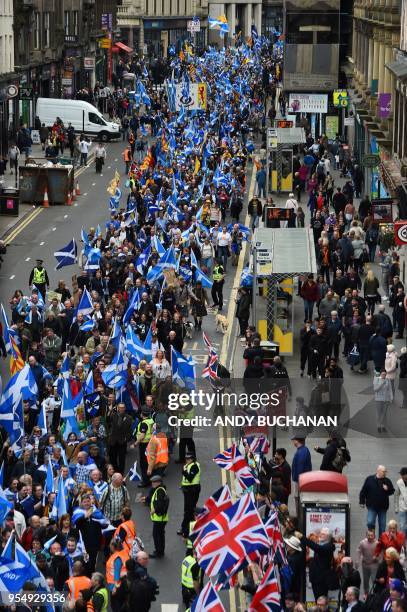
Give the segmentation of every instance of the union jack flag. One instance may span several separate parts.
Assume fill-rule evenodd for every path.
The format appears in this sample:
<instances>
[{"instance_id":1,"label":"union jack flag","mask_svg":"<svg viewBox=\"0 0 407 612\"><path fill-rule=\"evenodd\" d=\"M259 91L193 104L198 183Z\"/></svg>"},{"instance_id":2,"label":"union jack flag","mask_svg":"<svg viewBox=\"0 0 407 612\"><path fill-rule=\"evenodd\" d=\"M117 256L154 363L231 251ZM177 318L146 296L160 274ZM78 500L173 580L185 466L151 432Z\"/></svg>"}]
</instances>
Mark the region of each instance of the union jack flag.
<instances>
[{"instance_id":1,"label":"union jack flag","mask_svg":"<svg viewBox=\"0 0 407 612\"><path fill-rule=\"evenodd\" d=\"M191 612L225 612L225 609L212 585L211 581L209 581L200 594L192 603L191 608Z\"/></svg>"},{"instance_id":2,"label":"union jack flag","mask_svg":"<svg viewBox=\"0 0 407 612\"><path fill-rule=\"evenodd\" d=\"M246 436L242 441L247 444L251 452L261 454L267 454L269 450L270 446L269 440L263 436Z\"/></svg>"},{"instance_id":3,"label":"union jack flag","mask_svg":"<svg viewBox=\"0 0 407 612\"><path fill-rule=\"evenodd\" d=\"M259 482L253 475L246 460L239 450L236 443L233 443L232 447L217 455L214 459L215 463L220 467L231 471L235 473L240 485L243 489L247 489Z\"/></svg>"},{"instance_id":4,"label":"union jack flag","mask_svg":"<svg viewBox=\"0 0 407 612\"><path fill-rule=\"evenodd\" d=\"M190 535L190 539L196 544L205 526L218 514L232 505L232 500L230 491L228 486L225 485L219 489L205 501L202 511L198 516L194 526L194 528Z\"/></svg>"},{"instance_id":5,"label":"union jack flag","mask_svg":"<svg viewBox=\"0 0 407 612\"><path fill-rule=\"evenodd\" d=\"M252 600L248 609L248 612L281 612L282 610L279 587L275 572L274 565L270 564Z\"/></svg>"},{"instance_id":6,"label":"union jack flag","mask_svg":"<svg viewBox=\"0 0 407 612\"><path fill-rule=\"evenodd\" d=\"M261 554L266 554L270 547L270 542L255 505L253 494L246 494L229 508L218 514L205 528L196 549L198 561L208 576L214 576L221 572L232 572L233 568L243 560L254 553Z\"/></svg>"},{"instance_id":7,"label":"union jack flag","mask_svg":"<svg viewBox=\"0 0 407 612\"><path fill-rule=\"evenodd\" d=\"M205 367L202 372L202 378L216 379L218 378L217 373L218 366L219 364L217 352L212 348L211 348L207 363Z\"/></svg>"},{"instance_id":8,"label":"union jack flag","mask_svg":"<svg viewBox=\"0 0 407 612\"><path fill-rule=\"evenodd\" d=\"M202 332L203 336L203 340L209 352L212 348L212 344L211 341L209 337L205 331Z\"/></svg>"},{"instance_id":9,"label":"union jack flag","mask_svg":"<svg viewBox=\"0 0 407 612\"><path fill-rule=\"evenodd\" d=\"M274 554L275 560L277 560L281 563L285 565L287 564L287 559L284 541L282 535L279 521L277 512L272 513L265 524L265 529L268 535Z\"/></svg>"}]
</instances>

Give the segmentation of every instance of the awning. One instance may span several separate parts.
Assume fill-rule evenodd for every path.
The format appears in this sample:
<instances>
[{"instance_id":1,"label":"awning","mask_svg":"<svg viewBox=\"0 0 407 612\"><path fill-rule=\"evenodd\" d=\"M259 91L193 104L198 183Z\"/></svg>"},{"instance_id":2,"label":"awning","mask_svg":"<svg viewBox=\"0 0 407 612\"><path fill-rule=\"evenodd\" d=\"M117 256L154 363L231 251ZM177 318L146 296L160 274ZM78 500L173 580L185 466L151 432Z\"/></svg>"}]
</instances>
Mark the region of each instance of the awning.
<instances>
[{"instance_id":1,"label":"awning","mask_svg":"<svg viewBox=\"0 0 407 612\"><path fill-rule=\"evenodd\" d=\"M385 66L391 72L398 78L403 78L407 76L407 62L396 61L385 64Z\"/></svg>"},{"instance_id":2,"label":"awning","mask_svg":"<svg viewBox=\"0 0 407 612\"><path fill-rule=\"evenodd\" d=\"M125 51L126 53L130 53L134 50L123 43L121 42L115 42L115 46L119 48L119 50Z\"/></svg>"}]
</instances>

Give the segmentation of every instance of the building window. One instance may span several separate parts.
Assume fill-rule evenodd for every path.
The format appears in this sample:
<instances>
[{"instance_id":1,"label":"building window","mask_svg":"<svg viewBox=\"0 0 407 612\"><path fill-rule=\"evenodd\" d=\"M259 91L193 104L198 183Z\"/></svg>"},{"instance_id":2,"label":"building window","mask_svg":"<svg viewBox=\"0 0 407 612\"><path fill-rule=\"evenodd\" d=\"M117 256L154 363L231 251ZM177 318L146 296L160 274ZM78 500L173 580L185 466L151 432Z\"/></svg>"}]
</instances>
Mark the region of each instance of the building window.
<instances>
[{"instance_id":1,"label":"building window","mask_svg":"<svg viewBox=\"0 0 407 612\"><path fill-rule=\"evenodd\" d=\"M73 34L76 36L80 35L79 34L79 20L78 16L79 14L77 10L75 10L72 12L73 22Z\"/></svg>"},{"instance_id":2,"label":"building window","mask_svg":"<svg viewBox=\"0 0 407 612\"><path fill-rule=\"evenodd\" d=\"M44 12L43 14L44 30L44 37L43 46L46 48L50 47L50 13L48 12Z\"/></svg>"},{"instance_id":3,"label":"building window","mask_svg":"<svg viewBox=\"0 0 407 612\"><path fill-rule=\"evenodd\" d=\"M40 12L35 12L34 19L34 49L39 49L40 47Z\"/></svg>"},{"instance_id":4,"label":"building window","mask_svg":"<svg viewBox=\"0 0 407 612\"><path fill-rule=\"evenodd\" d=\"M66 36L70 35L70 12L68 11L64 11L64 31Z\"/></svg>"}]
</instances>

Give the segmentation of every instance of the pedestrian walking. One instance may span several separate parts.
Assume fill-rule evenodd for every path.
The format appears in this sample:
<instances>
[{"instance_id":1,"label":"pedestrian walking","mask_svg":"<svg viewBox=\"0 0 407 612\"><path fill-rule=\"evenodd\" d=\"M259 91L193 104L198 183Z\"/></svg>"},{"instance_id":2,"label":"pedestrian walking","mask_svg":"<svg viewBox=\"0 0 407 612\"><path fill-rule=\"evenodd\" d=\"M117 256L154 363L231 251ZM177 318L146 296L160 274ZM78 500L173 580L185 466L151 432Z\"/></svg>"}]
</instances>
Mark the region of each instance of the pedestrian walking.
<instances>
[{"instance_id":1,"label":"pedestrian walking","mask_svg":"<svg viewBox=\"0 0 407 612\"><path fill-rule=\"evenodd\" d=\"M90 140L86 140L84 135L82 134L80 137L79 148L81 157L80 160L80 166L87 166L87 162L89 150L91 146L91 142Z\"/></svg>"},{"instance_id":2,"label":"pedestrian walking","mask_svg":"<svg viewBox=\"0 0 407 612\"><path fill-rule=\"evenodd\" d=\"M106 150L103 144L102 143L98 143L95 149L95 169L97 174L101 174L106 157Z\"/></svg>"},{"instance_id":3,"label":"pedestrian walking","mask_svg":"<svg viewBox=\"0 0 407 612\"><path fill-rule=\"evenodd\" d=\"M385 531L386 527L386 517L389 506L389 497L394 494L394 488L390 479L386 477L387 471L386 466L380 465L376 468L376 473L367 477L359 493L359 502L362 508L367 507L367 525L368 529L375 530L376 520L378 521L379 535Z\"/></svg>"},{"instance_id":4,"label":"pedestrian walking","mask_svg":"<svg viewBox=\"0 0 407 612\"><path fill-rule=\"evenodd\" d=\"M151 485L152 487L148 495L145 499L145 503L150 507L150 518L153 524L153 538L155 549L149 556L152 558L160 558L164 556L165 550L165 529L169 519L168 513L169 503L169 498L165 486L162 481L162 476L156 475L151 478Z\"/></svg>"},{"instance_id":5,"label":"pedestrian walking","mask_svg":"<svg viewBox=\"0 0 407 612\"><path fill-rule=\"evenodd\" d=\"M394 396L391 381L387 376L386 370L382 369L380 373L375 372L375 375L373 381L373 385L376 407L376 411L377 429L378 433L383 433L387 432L386 426L387 414L389 403L393 402Z\"/></svg>"}]
</instances>

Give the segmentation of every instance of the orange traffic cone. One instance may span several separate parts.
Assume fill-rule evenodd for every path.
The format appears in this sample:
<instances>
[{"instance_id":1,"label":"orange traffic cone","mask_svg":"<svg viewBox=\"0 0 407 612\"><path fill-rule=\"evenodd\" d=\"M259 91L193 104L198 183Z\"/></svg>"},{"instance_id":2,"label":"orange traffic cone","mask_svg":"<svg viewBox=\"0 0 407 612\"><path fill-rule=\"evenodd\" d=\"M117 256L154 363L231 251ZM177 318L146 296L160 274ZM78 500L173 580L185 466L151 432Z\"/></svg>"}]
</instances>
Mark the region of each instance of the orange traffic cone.
<instances>
[{"instance_id":1,"label":"orange traffic cone","mask_svg":"<svg viewBox=\"0 0 407 612\"><path fill-rule=\"evenodd\" d=\"M76 194L77 196L81 195L80 191L79 182L77 179L76 184Z\"/></svg>"},{"instance_id":2,"label":"orange traffic cone","mask_svg":"<svg viewBox=\"0 0 407 612\"><path fill-rule=\"evenodd\" d=\"M68 190L66 205L71 206L72 204L72 198L70 190L69 192Z\"/></svg>"},{"instance_id":3,"label":"orange traffic cone","mask_svg":"<svg viewBox=\"0 0 407 612\"><path fill-rule=\"evenodd\" d=\"M49 207L49 203L47 187L45 187L44 192L43 205L44 209L45 207Z\"/></svg>"},{"instance_id":4,"label":"orange traffic cone","mask_svg":"<svg viewBox=\"0 0 407 612\"><path fill-rule=\"evenodd\" d=\"M74 185L72 192L72 200L73 202L76 198L76 189Z\"/></svg>"}]
</instances>

